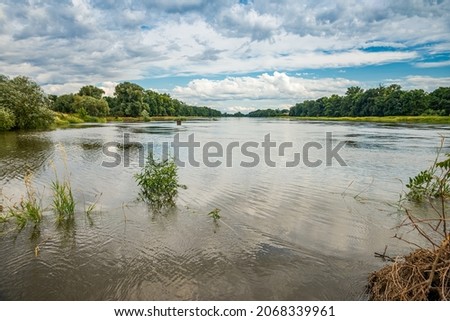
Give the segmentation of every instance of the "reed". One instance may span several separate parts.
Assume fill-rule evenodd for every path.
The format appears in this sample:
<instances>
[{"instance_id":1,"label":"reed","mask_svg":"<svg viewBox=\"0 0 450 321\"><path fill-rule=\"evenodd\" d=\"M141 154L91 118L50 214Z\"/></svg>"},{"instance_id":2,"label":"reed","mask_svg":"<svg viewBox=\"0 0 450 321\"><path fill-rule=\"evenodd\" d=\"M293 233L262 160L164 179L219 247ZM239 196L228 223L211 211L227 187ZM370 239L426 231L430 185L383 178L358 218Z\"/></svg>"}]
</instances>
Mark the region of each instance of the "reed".
<instances>
[{"instance_id":1,"label":"reed","mask_svg":"<svg viewBox=\"0 0 450 321\"><path fill-rule=\"evenodd\" d=\"M51 187L53 191L53 201L52 205L54 211L57 216L57 222L60 223L64 221L73 220L75 211L75 201L73 196L72 189L70 183L67 179L61 182L56 177L56 180L52 182Z\"/></svg>"},{"instance_id":2,"label":"reed","mask_svg":"<svg viewBox=\"0 0 450 321\"><path fill-rule=\"evenodd\" d=\"M43 209L41 203L38 199L37 195L32 185L32 179L31 175L26 175L25 178L26 194L22 198L19 203L9 207L8 211L9 217L15 218L17 226L21 230L30 222L36 226L40 224L43 218ZM5 219L8 217L6 215Z\"/></svg>"}]
</instances>

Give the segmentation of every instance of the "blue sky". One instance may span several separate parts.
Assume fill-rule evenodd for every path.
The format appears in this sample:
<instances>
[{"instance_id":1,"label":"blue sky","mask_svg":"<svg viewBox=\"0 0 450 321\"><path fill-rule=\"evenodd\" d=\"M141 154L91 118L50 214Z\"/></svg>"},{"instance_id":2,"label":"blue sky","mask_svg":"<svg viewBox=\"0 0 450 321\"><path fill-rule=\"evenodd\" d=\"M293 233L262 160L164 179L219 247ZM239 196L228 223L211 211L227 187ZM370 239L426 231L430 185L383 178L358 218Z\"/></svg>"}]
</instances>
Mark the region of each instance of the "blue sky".
<instances>
[{"instance_id":1,"label":"blue sky","mask_svg":"<svg viewBox=\"0 0 450 321\"><path fill-rule=\"evenodd\" d=\"M153 0L143 1L82 0L62 1L7 1L0 2L0 73L10 76L25 75L37 81L47 93L60 94L78 91L81 86L91 84L104 88L108 94L112 94L115 84L125 81L132 81L146 88L168 93L188 103L207 106L230 112L246 112L259 108L284 108L306 99L314 99L327 95L345 93L347 87L356 85L366 88L382 84L399 83L404 89L419 88L431 91L440 86L450 86L450 1L431 0L389 1L304 1L296 0L262 1Z\"/></svg>"}]
</instances>

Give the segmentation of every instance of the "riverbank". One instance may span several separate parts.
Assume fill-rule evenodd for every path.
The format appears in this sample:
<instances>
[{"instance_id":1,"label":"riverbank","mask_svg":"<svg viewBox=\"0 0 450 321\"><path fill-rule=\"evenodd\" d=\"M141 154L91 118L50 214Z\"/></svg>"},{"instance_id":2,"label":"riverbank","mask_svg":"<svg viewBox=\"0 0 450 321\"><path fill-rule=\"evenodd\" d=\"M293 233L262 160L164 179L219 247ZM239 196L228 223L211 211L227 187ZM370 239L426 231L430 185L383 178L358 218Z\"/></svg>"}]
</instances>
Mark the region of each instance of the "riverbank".
<instances>
[{"instance_id":1,"label":"riverbank","mask_svg":"<svg viewBox=\"0 0 450 321\"><path fill-rule=\"evenodd\" d=\"M189 116L160 116L138 117L121 117L110 116L106 117L106 122L124 122L129 123L136 122L140 122L163 121L178 121L199 120L218 120L215 118L211 117Z\"/></svg>"},{"instance_id":2,"label":"riverbank","mask_svg":"<svg viewBox=\"0 0 450 321\"><path fill-rule=\"evenodd\" d=\"M450 124L450 116L390 116L378 117L374 116L360 117L310 117L288 116L284 116L280 118L285 118L291 120L319 121L333 121L356 122L364 122L387 123L414 123L437 124Z\"/></svg>"},{"instance_id":3,"label":"riverbank","mask_svg":"<svg viewBox=\"0 0 450 321\"><path fill-rule=\"evenodd\" d=\"M158 121L177 121L200 120L216 120L216 118L210 118L190 116L164 116L142 117L121 117L109 116L105 117L83 116L76 114L55 113L54 127L63 127L68 126L73 124L92 123L136 123Z\"/></svg>"},{"instance_id":4,"label":"riverbank","mask_svg":"<svg viewBox=\"0 0 450 321\"><path fill-rule=\"evenodd\" d=\"M101 117L87 116L81 117L80 115L76 114L55 113L55 127L64 127L72 124L91 123L136 123L158 121L181 121L204 120L217 120L217 118L210 118L191 116L163 116L141 117L119 117L113 116ZM411 123L434 124L450 124L450 116L393 116L377 117L373 116L361 117L309 117L287 116L274 117L276 118L289 120L306 121L329 121L352 122L385 123Z\"/></svg>"}]
</instances>

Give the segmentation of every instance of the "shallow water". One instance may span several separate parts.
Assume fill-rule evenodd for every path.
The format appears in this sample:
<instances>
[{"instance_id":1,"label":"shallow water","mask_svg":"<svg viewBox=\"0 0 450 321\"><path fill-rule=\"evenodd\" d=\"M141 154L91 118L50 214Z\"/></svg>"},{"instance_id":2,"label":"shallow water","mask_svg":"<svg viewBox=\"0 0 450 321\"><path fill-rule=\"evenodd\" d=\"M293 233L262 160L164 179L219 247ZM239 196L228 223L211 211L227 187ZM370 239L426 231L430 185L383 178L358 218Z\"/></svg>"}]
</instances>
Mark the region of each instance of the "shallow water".
<instances>
[{"instance_id":1,"label":"shallow water","mask_svg":"<svg viewBox=\"0 0 450 321\"><path fill-rule=\"evenodd\" d=\"M12 225L4 224L0 228L0 299L7 300L262 300L351 300L366 299L364 291L368 274L385 264L372 254L383 251L386 244L392 254L403 254L411 250L408 245L393 239L394 229L404 218L396 205L406 180L431 164L440 141L439 134L450 134L450 127L426 125L396 125L320 122L305 122L263 119L225 119L217 121L191 121L179 126L170 122L155 122L143 124L114 124L83 126L46 132L26 133L0 133L0 161L1 203L14 204L25 193L24 176L31 172L33 184L47 210L37 239L30 239L31 227L17 233ZM277 164L273 169L261 161L258 166L247 168L238 165L252 160L237 149L220 159L223 163L215 168L202 165L201 148L196 148L195 159L200 162L200 167L188 166L179 168L180 183L189 187L180 191L176 208L156 214L136 198L139 190L132 175L139 172L139 144L153 143L158 154L163 142L172 142L177 133L184 142L191 133L202 146L208 142L217 142L225 149L232 142L262 142L268 133L278 147L282 142L292 142L295 149L287 150L284 156L275 155L278 148L273 148L271 158ZM69 176L77 202L76 224L68 230L57 229L50 206L51 198L50 183L56 177ZM311 148L310 160L324 160L319 167L307 167L303 161L297 167L286 167L285 163L308 142L319 142L323 149ZM348 166L341 166L334 160L331 167L325 164L326 132L332 133L333 147L342 141L347 143L338 153ZM113 158L103 153L102 145L114 141L110 151L117 151L122 163L115 167L102 167L102 162L111 162ZM207 213L218 207L222 217L217 227ZM95 211L88 218L83 210L97 200ZM263 161L264 149L252 149ZM187 150L181 150L180 159L188 160ZM130 142L123 142L124 134L130 135ZM123 161L126 155L130 155L128 167ZM36 244L41 251L35 256ZM231 168L225 162L230 157Z\"/></svg>"}]
</instances>

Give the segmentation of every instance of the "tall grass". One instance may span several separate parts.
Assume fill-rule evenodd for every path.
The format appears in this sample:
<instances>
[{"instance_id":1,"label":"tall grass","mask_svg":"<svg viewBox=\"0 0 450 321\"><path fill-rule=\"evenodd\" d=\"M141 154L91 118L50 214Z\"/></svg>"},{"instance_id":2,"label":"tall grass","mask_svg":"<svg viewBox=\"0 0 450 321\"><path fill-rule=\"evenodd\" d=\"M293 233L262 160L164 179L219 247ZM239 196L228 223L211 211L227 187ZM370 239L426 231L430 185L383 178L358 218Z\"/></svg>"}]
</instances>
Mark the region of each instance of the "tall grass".
<instances>
[{"instance_id":1,"label":"tall grass","mask_svg":"<svg viewBox=\"0 0 450 321\"><path fill-rule=\"evenodd\" d=\"M57 217L57 222L60 223L73 220L75 211L75 202L69 180L59 181L57 177L56 180L52 182L51 187L53 191L53 209Z\"/></svg>"},{"instance_id":2,"label":"tall grass","mask_svg":"<svg viewBox=\"0 0 450 321\"><path fill-rule=\"evenodd\" d=\"M32 185L32 180L31 175L27 175L25 178L26 194L22 198L19 203L12 206L8 208L9 216L15 218L18 227L21 231L29 223L33 223L35 227L40 224L43 218L43 209L40 201L38 201L37 195Z\"/></svg>"}]
</instances>

